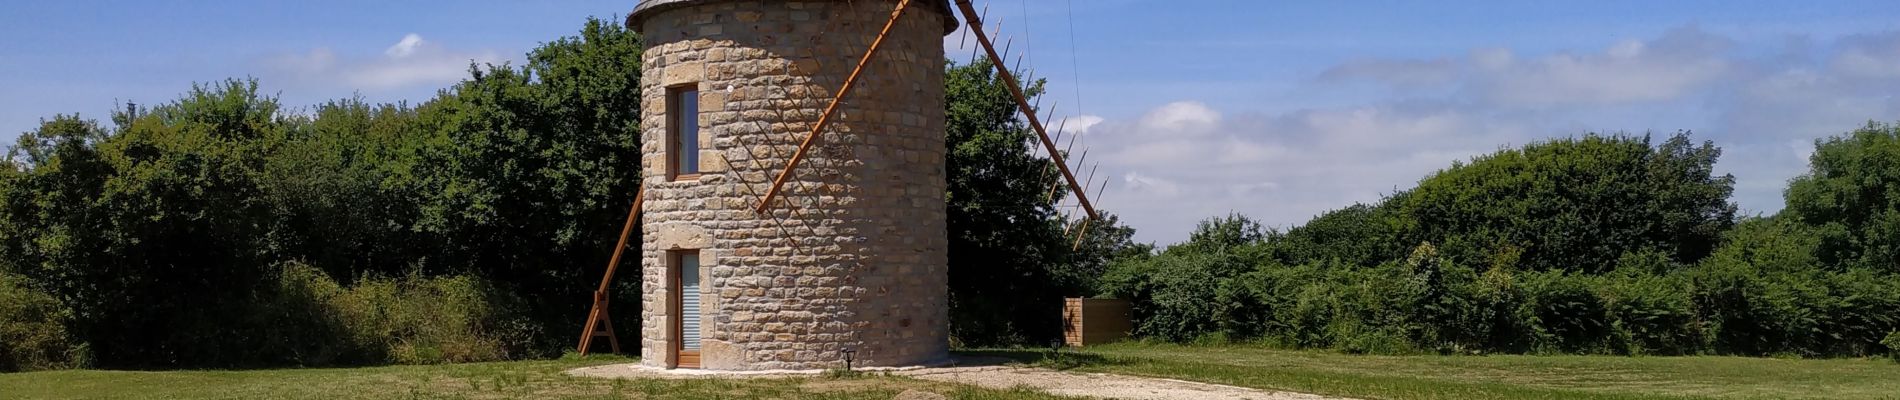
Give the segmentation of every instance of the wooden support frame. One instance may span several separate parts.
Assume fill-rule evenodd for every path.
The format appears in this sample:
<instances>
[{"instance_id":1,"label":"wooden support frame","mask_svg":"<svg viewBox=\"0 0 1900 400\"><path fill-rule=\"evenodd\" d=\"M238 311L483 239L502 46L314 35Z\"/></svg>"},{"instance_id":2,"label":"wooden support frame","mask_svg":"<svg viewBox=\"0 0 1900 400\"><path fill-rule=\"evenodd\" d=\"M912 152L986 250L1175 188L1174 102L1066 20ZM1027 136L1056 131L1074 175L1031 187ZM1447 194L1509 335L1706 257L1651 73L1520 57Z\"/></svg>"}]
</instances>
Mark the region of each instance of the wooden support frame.
<instances>
[{"instance_id":1,"label":"wooden support frame","mask_svg":"<svg viewBox=\"0 0 1900 400\"><path fill-rule=\"evenodd\" d=\"M598 289L593 295L593 304L588 316L578 347L578 353L583 356L587 355L595 337L606 337L614 353L622 352L612 325L609 311L610 285L624 251L627 247L631 232L639 220L644 194L644 185L637 192L629 213Z\"/></svg>"},{"instance_id":2,"label":"wooden support frame","mask_svg":"<svg viewBox=\"0 0 1900 400\"><path fill-rule=\"evenodd\" d=\"M978 43L987 53L994 67L1014 97L1021 111L1039 137L1041 142L1073 191L1078 201L1091 219L1100 219L1099 215L1086 196L1086 188L1079 184L1073 173L1068 167L1064 158L1055 145L1024 94L1020 85L995 49L991 40L983 30L981 18L970 0L954 0L964 17L971 33L977 38Z\"/></svg>"},{"instance_id":3,"label":"wooden support frame","mask_svg":"<svg viewBox=\"0 0 1900 400\"><path fill-rule=\"evenodd\" d=\"M796 167L803 159L809 150L822 135L824 128L828 125L846 96L852 91L856 82L876 54L907 8L911 0L900 0L886 25L871 44L832 100L823 112L809 135L801 144L756 207L756 211L760 213L766 212L777 195Z\"/></svg>"}]
</instances>

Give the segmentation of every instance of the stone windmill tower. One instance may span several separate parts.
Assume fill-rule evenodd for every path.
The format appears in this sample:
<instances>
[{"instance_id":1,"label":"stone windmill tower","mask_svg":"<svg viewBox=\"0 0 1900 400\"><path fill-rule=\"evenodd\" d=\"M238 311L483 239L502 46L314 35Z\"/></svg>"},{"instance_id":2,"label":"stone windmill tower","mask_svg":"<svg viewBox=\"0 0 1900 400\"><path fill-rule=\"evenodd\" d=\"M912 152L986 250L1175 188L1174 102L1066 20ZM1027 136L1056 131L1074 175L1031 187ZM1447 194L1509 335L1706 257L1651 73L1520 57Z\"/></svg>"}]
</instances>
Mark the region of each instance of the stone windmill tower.
<instances>
[{"instance_id":1,"label":"stone windmill tower","mask_svg":"<svg viewBox=\"0 0 1900 400\"><path fill-rule=\"evenodd\" d=\"M732 370L836 368L850 356L858 366L922 365L946 360L948 343L944 152L943 36L957 26L946 1L843 0L819 1L703 0L643 0L631 13L627 25L643 35L646 49L643 70L643 301L642 363L651 366ZM833 106L837 93L847 91L851 97Z\"/></svg>"}]
</instances>

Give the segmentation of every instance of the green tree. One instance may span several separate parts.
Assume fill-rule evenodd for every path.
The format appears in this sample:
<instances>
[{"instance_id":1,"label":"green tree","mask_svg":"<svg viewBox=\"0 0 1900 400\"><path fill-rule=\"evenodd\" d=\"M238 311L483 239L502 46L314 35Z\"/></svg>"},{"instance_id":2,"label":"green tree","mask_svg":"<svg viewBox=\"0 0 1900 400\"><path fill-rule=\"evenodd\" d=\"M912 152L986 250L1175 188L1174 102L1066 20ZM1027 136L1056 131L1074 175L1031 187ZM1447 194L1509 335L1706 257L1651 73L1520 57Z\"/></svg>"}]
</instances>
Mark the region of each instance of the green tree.
<instances>
[{"instance_id":1,"label":"green tree","mask_svg":"<svg viewBox=\"0 0 1900 400\"><path fill-rule=\"evenodd\" d=\"M1067 195L1066 187L1050 192L1059 181L1053 164L1046 158L1037 157L1031 146L1040 146L1035 134L1019 116L1017 103L989 63L946 66L947 225L949 233L949 276L952 336L965 345L1038 344L1059 338L1061 297L1091 295L1092 281L1106 268L1107 259L1132 246L1132 231L1111 217L1082 228L1058 214L1055 201ZM1023 88L1028 96L1038 96L1043 89L1040 81ZM1078 245L1074 240L1078 228L1089 232Z\"/></svg>"},{"instance_id":2,"label":"green tree","mask_svg":"<svg viewBox=\"0 0 1900 400\"><path fill-rule=\"evenodd\" d=\"M1112 263L1099 283L1101 292L1132 301L1137 334L1172 340L1188 340L1219 332L1232 338L1259 334L1262 310L1256 291L1243 276L1267 266L1263 245L1273 234L1255 220L1240 214L1230 214L1224 217L1210 218L1199 223L1187 242L1171 246L1154 256L1126 255Z\"/></svg>"},{"instance_id":3,"label":"green tree","mask_svg":"<svg viewBox=\"0 0 1900 400\"><path fill-rule=\"evenodd\" d=\"M251 317L244 303L255 296L269 250L269 208L256 172L269 149L259 145L284 134L276 100L257 94L255 82L232 81L196 87L180 99L145 111L133 106L114 118L121 126L110 132L76 117L58 117L22 138L13 158L25 163L24 175L14 178L4 213L13 232L5 238L1 257L19 263L19 272L53 293L74 312L74 331L88 340L95 355L113 366L156 366L198 363L231 365L244 362L242 353L220 352L205 342L240 347L257 339L226 326Z\"/></svg>"},{"instance_id":4,"label":"green tree","mask_svg":"<svg viewBox=\"0 0 1900 400\"><path fill-rule=\"evenodd\" d=\"M237 366L313 359L277 351L285 316L268 309L279 261L300 261L342 278L412 275L476 274L510 286L499 289L523 294L538 326L578 326L590 280L598 277L638 183L639 40L618 25L594 19L577 35L537 47L524 67L471 68L474 76L419 107L372 105L353 99L324 103L307 112L284 112L275 99L259 94L254 80L198 86L178 100L147 109L134 106L114 115L115 129L63 115L26 134L10 152L0 183L0 269L16 271L72 308L72 331L89 343L104 367ZM543 351L565 346L566 335L541 335ZM637 312L622 314L623 333L638 333ZM622 294L638 286L623 279Z\"/></svg>"},{"instance_id":5,"label":"green tree","mask_svg":"<svg viewBox=\"0 0 1900 400\"><path fill-rule=\"evenodd\" d=\"M414 229L424 233L441 246L428 267L436 271L471 271L514 286L508 289L537 294L531 308L536 319L548 326L578 326L584 315L589 281L599 277L640 181L639 134L641 105L640 66L642 50L637 34L608 21L591 18L578 36L559 39L532 50L524 67L492 66L471 69L472 76L419 108L417 119L425 137L416 145L397 184L414 188L420 204ZM638 330L637 318L622 317L621 332L631 339ZM623 279L621 304L639 304L624 292L638 283ZM625 307L621 316L638 316L637 307ZM620 276L638 276L636 262L633 269ZM639 260L637 247L629 259Z\"/></svg>"},{"instance_id":6,"label":"green tree","mask_svg":"<svg viewBox=\"0 0 1900 400\"><path fill-rule=\"evenodd\" d=\"M293 114L284 135L266 144L271 152L259 171L265 196L272 208L270 242L276 253L274 259L296 259L325 270L328 275L348 278L380 274L402 273L412 261L429 255L435 248L409 227L416 218L416 194L407 187L389 184L409 166L399 163L404 145L420 139L415 110L401 105L371 105L357 98L320 103L308 117Z\"/></svg>"},{"instance_id":7,"label":"green tree","mask_svg":"<svg viewBox=\"0 0 1900 400\"><path fill-rule=\"evenodd\" d=\"M1334 261L1347 265L1368 266L1399 257L1404 248L1396 236L1398 232L1397 219L1390 208L1379 205L1356 204L1352 206L1327 212L1314 218L1303 225L1292 228L1276 244L1282 261L1288 264L1301 264Z\"/></svg>"},{"instance_id":8,"label":"green tree","mask_svg":"<svg viewBox=\"0 0 1900 400\"><path fill-rule=\"evenodd\" d=\"M1170 247L1165 251L1172 252L1223 252L1261 243L1272 237L1277 238L1280 234L1270 231L1257 221L1238 213L1231 213L1227 216L1206 219L1197 224L1197 228L1190 233L1187 241Z\"/></svg>"},{"instance_id":9,"label":"green tree","mask_svg":"<svg viewBox=\"0 0 1900 400\"><path fill-rule=\"evenodd\" d=\"M1674 135L1660 145L1652 145L1649 137L1587 135L1581 138L1559 139L1501 151L1428 175L1417 188L1398 194L1387 200L1400 216L1401 239L1406 243L1432 242L1460 265L1486 265L1494 257L1492 249L1521 248L1520 263L1529 270L1563 270L1596 273L1610 270L1625 253L1660 252L1681 263L1693 262L1710 254L1723 231L1732 225L1736 208L1728 199L1733 190L1734 177L1712 173L1721 150L1708 142L1695 144L1686 132Z\"/></svg>"},{"instance_id":10,"label":"green tree","mask_svg":"<svg viewBox=\"0 0 1900 400\"><path fill-rule=\"evenodd\" d=\"M1117 215L1105 214L1102 220L1091 222L1086 230L1080 234L1081 238L1071 246L1071 251L1060 267L1052 271L1052 279L1057 287L1069 288L1074 291L1068 295L1079 296L1103 295L1100 290L1102 276L1108 272L1112 263L1117 260L1146 258L1155 251L1153 245L1133 242L1134 228L1123 225Z\"/></svg>"},{"instance_id":11,"label":"green tree","mask_svg":"<svg viewBox=\"0 0 1900 400\"><path fill-rule=\"evenodd\" d=\"M1818 229L1821 242L1818 256L1829 266L1855 266L1900 272L1900 125L1870 122L1866 126L1846 134L1816 141L1816 150L1810 158L1809 172L1793 180L1787 190L1785 214Z\"/></svg>"}]
</instances>

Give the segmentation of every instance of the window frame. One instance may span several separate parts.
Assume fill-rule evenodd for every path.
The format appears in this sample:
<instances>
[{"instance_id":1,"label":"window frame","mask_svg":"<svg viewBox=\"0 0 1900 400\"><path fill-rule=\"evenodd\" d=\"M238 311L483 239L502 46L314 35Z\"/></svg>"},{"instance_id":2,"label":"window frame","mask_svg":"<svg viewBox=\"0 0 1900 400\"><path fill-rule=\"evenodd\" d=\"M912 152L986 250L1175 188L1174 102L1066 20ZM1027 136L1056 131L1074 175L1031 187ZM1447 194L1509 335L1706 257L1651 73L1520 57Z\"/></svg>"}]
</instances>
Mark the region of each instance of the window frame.
<instances>
[{"instance_id":1,"label":"window frame","mask_svg":"<svg viewBox=\"0 0 1900 400\"><path fill-rule=\"evenodd\" d=\"M665 138L667 175L669 181L688 181L697 180L701 175L698 152L700 135L704 130L700 129L699 90L696 83L671 86L666 88L666 134ZM692 141L690 151L696 154L685 154L688 152L686 140L689 134ZM690 116L692 122L690 132L685 127L684 120ZM691 94L690 103L686 98L687 94ZM692 165L686 165L689 157ZM686 112L689 105L691 113Z\"/></svg>"}]
</instances>

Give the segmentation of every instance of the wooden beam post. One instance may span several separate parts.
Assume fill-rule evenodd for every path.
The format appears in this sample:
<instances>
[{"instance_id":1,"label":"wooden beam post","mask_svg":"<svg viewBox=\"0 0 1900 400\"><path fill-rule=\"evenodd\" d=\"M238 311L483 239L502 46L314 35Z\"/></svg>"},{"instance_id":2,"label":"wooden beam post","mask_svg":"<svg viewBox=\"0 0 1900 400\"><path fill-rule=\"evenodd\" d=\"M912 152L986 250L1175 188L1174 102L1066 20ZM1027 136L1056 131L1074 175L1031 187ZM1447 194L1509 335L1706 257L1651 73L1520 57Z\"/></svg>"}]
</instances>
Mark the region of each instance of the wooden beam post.
<instances>
[{"instance_id":1,"label":"wooden beam post","mask_svg":"<svg viewBox=\"0 0 1900 400\"><path fill-rule=\"evenodd\" d=\"M763 213L769 209L771 203L798 164L802 161L811 146L819 139L844 99L853 89L857 80L864 71L906 9L911 0L900 0L886 25L871 44L832 100L823 112L807 138L803 141L785 167L777 177L756 208L756 212Z\"/></svg>"},{"instance_id":2,"label":"wooden beam post","mask_svg":"<svg viewBox=\"0 0 1900 400\"><path fill-rule=\"evenodd\" d=\"M593 302L578 348L578 353L583 356L587 355L593 338L599 336L607 337L613 351L619 353L620 347L610 321L609 304L610 297L609 288L628 242L631 232L639 220L644 194L644 185L637 192L631 208L607 267L606 272L597 290L593 295Z\"/></svg>"}]
</instances>

